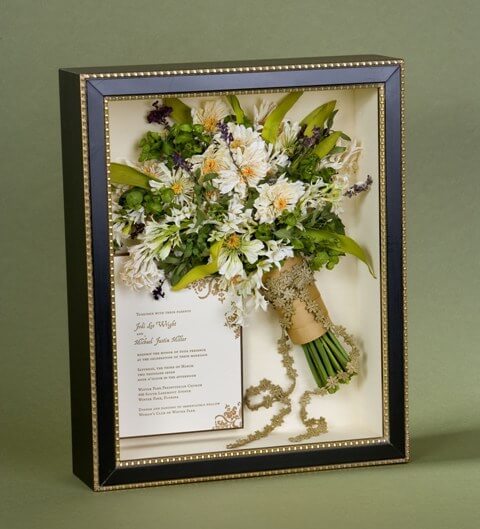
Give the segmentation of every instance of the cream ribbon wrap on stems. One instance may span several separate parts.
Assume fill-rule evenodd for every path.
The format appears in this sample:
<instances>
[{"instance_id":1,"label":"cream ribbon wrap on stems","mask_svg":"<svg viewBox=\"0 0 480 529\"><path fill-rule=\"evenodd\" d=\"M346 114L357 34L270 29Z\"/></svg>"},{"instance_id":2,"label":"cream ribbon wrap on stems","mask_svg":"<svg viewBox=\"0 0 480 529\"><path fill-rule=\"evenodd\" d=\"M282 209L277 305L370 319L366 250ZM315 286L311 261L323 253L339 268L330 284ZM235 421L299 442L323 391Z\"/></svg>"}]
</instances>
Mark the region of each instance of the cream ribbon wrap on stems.
<instances>
[{"instance_id":1,"label":"cream ribbon wrap on stems","mask_svg":"<svg viewBox=\"0 0 480 529\"><path fill-rule=\"evenodd\" d=\"M305 259L294 257L286 260L281 268L264 275L265 296L279 314L282 333L278 343L278 350L290 384L286 389L266 378L262 379L258 385L247 388L245 394L245 404L249 410L254 411L263 408L270 408L276 403L281 405L280 409L263 428L235 441L226 447L231 449L240 447L252 442L266 437L283 423L285 418L292 410L291 395L296 387L297 373L291 353L291 343L302 344L308 343L322 336L330 329L341 337L350 350L352 370L357 368L359 352L353 339L346 331L344 327L332 325L327 310L315 283L313 273ZM305 391L299 399L300 417L306 429L303 433L289 438L289 442L300 442L327 432L327 423L323 417L316 418L308 416L307 407L314 395L328 395L327 388L317 388Z\"/></svg>"}]
</instances>

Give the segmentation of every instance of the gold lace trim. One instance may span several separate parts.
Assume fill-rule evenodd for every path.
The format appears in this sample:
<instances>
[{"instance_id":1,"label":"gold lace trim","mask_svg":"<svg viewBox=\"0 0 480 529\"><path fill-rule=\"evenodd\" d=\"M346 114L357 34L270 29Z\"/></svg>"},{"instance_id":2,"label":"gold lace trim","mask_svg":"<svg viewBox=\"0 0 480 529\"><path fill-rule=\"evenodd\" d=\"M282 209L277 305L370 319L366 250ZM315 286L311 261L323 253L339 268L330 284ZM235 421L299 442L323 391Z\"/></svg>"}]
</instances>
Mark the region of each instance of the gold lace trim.
<instances>
[{"instance_id":1,"label":"gold lace trim","mask_svg":"<svg viewBox=\"0 0 480 529\"><path fill-rule=\"evenodd\" d=\"M352 336L348 333L344 327L333 325L328 317L318 305L308 297L307 288L314 280L313 272L304 260L281 273L275 280L266 279L265 284L266 289L265 296L275 309L281 309L280 323L281 329L281 336L278 342L278 350L290 384L286 389L266 378L262 379L259 384L246 389L245 396L245 405L251 412L264 408L268 409L276 403L281 405L280 409L263 428L256 431L227 445L229 449L237 448L266 437L276 429L283 424L285 418L292 410L292 404L291 395L296 386L297 378L297 372L294 366L294 360L291 353L292 345L287 333L291 323L294 312L293 301L299 299L304 302L307 309L327 330L332 330L336 335L341 337L350 350L350 356L351 360L347 366L348 373L352 374L358 372L359 356L359 351ZM303 433L289 438L290 442L295 443L304 441L327 432L327 424L325 418L321 417L317 418L309 417L307 409L313 396L324 396L328 394L328 388L317 388L303 392L299 400L300 409L299 414L305 429ZM340 381L338 377L331 377L328 387L336 386ZM259 402L254 399L261 396Z\"/></svg>"},{"instance_id":2,"label":"gold lace trim","mask_svg":"<svg viewBox=\"0 0 480 529\"><path fill-rule=\"evenodd\" d=\"M218 278L214 276L208 276L208 277L198 280L190 284L189 286L197 295L199 299L205 299L211 295L217 297L221 303L224 303L226 298L226 292L220 285ZM225 326L229 328L233 331L235 338L239 338L241 334L241 326L236 323L236 318L233 316L225 316Z\"/></svg>"}]
</instances>

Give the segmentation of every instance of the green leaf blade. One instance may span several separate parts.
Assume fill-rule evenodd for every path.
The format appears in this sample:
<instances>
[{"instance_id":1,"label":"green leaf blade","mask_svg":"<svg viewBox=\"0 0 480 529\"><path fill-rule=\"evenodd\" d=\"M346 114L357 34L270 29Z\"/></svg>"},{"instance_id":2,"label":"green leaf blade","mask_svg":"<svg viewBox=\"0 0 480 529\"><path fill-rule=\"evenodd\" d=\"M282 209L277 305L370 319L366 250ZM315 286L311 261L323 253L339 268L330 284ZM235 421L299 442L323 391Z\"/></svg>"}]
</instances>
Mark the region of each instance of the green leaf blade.
<instances>
[{"instance_id":1,"label":"green leaf blade","mask_svg":"<svg viewBox=\"0 0 480 529\"><path fill-rule=\"evenodd\" d=\"M335 147L337 142L341 136L342 132L338 131L334 132L324 139L315 147L314 152L320 159L328 155Z\"/></svg>"},{"instance_id":2,"label":"green leaf blade","mask_svg":"<svg viewBox=\"0 0 480 529\"><path fill-rule=\"evenodd\" d=\"M245 114L242 108L238 99L235 95L229 95L228 94L227 99L235 114L237 124L244 124L245 118Z\"/></svg>"},{"instance_id":3,"label":"green leaf blade","mask_svg":"<svg viewBox=\"0 0 480 529\"><path fill-rule=\"evenodd\" d=\"M163 104L172 108L172 112L170 116L176 123L191 124L193 123L191 112L191 108L179 99L174 97L172 97L163 99Z\"/></svg>"},{"instance_id":4,"label":"green leaf blade","mask_svg":"<svg viewBox=\"0 0 480 529\"><path fill-rule=\"evenodd\" d=\"M183 289L192 283L217 272L218 272L218 258L220 250L222 246L222 241L218 241L213 244L210 250L210 262L206 264L197 266L192 269L179 279L179 281L172 286L172 291L178 291Z\"/></svg>"},{"instance_id":5,"label":"green leaf blade","mask_svg":"<svg viewBox=\"0 0 480 529\"><path fill-rule=\"evenodd\" d=\"M287 113L293 106L304 92L293 92L286 95L270 113L265 120L262 132L262 138L269 143L274 143L277 139L281 122Z\"/></svg>"},{"instance_id":6,"label":"green leaf blade","mask_svg":"<svg viewBox=\"0 0 480 529\"><path fill-rule=\"evenodd\" d=\"M153 180L153 178L127 165L116 163L110 163L110 179L112 183L122 185L127 185L146 189L150 189L149 180Z\"/></svg>"},{"instance_id":7,"label":"green leaf blade","mask_svg":"<svg viewBox=\"0 0 480 529\"><path fill-rule=\"evenodd\" d=\"M318 244L322 244L327 247L337 251L355 256L366 265L371 275L376 278L371 260L367 253L365 251L356 241L349 237L332 231L315 229L307 229L306 232L308 237L314 242Z\"/></svg>"},{"instance_id":8,"label":"green leaf blade","mask_svg":"<svg viewBox=\"0 0 480 529\"><path fill-rule=\"evenodd\" d=\"M336 99L321 105L308 114L299 124L306 126L304 133L307 136L311 136L314 128L317 127L322 128L327 120L331 116L335 109L336 103Z\"/></svg>"}]
</instances>

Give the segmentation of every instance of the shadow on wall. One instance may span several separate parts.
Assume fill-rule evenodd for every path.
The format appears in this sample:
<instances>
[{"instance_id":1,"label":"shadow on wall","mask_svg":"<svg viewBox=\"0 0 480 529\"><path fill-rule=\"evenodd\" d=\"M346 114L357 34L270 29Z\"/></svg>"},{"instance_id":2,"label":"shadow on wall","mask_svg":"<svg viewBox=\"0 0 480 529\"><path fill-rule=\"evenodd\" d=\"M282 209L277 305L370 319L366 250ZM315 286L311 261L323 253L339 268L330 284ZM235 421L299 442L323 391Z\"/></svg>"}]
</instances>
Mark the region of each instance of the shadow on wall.
<instances>
[{"instance_id":1,"label":"shadow on wall","mask_svg":"<svg viewBox=\"0 0 480 529\"><path fill-rule=\"evenodd\" d=\"M413 437L411 441L412 449L412 462L420 464L429 463L459 461L480 459L480 427L478 428L469 430L432 434L419 437Z\"/></svg>"}]
</instances>

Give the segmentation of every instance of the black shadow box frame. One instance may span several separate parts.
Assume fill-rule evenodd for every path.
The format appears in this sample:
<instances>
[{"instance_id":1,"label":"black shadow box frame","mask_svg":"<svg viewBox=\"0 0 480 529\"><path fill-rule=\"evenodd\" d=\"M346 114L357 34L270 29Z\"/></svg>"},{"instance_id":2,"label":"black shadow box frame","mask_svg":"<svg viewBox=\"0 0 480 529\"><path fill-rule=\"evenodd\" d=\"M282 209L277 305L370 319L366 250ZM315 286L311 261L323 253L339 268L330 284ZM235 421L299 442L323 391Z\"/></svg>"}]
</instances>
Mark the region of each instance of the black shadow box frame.
<instances>
[{"instance_id":1,"label":"black shadow box frame","mask_svg":"<svg viewBox=\"0 0 480 529\"><path fill-rule=\"evenodd\" d=\"M69 317L73 466L74 473L95 491L189 482L407 462L408 458L405 271L404 110L404 67L401 59L374 55L224 63L160 65L138 67L72 68L60 70L60 80ZM386 280L387 299L388 381L387 393L389 422L389 436L381 442L346 446L329 443L327 448L196 460L148 465L119 465L116 458L111 311L111 288L109 270L109 245L107 172L104 98L114 96L301 88L380 83L383 87L384 103L386 261L388 265Z\"/></svg>"}]
</instances>

